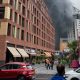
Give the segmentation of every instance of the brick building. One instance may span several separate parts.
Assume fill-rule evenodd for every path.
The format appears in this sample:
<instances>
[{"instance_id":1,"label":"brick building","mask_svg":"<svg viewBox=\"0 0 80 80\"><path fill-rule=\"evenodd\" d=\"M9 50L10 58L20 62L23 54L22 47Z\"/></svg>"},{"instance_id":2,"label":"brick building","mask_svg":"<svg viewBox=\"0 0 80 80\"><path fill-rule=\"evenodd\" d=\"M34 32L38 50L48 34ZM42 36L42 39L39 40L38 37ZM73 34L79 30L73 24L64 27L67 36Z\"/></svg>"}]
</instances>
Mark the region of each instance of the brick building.
<instances>
[{"instance_id":1,"label":"brick building","mask_svg":"<svg viewBox=\"0 0 80 80\"><path fill-rule=\"evenodd\" d=\"M0 0L0 62L9 62L10 60L17 61L21 61L25 60L30 56L26 53L32 53L29 55L33 55L38 54L40 53L36 53L40 51L40 52L44 51L42 52L50 52L48 53L54 52L55 43L54 45L55 39L55 30L52 24L50 16L48 14L48 10L43 0Z\"/></svg>"}]
</instances>

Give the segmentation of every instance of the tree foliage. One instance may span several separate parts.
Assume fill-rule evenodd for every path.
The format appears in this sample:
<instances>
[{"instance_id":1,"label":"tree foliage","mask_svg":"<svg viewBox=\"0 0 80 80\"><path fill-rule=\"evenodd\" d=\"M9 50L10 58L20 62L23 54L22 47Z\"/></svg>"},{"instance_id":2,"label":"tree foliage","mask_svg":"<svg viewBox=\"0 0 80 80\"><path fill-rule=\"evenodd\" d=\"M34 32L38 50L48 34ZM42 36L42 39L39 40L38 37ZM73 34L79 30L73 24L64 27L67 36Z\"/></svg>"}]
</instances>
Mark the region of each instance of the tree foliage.
<instances>
[{"instance_id":1,"label":"tree foliage","mask_svg":"<svg viewBox=\"0 0 80 80\"><path fill-rule=\"evenodd\" d=\"M75 41L77 40L73 41L70 43L68 43L68 46L72 52L73 51L75 53L77 46L77 41Z\"/></svg>"},{"instance_id":2,"label":"tree foliage","mask_svg":"<svg viewBox=\"0 0 80 80\"><path fill-rule=\"evenodd\" d=\"M72 54L72 59L78 59L78 55L76 53L77 43L76 39L75 41L73 41L70 43L68 43L68 47L69 47Z\"/></svg>"}]
</instances>

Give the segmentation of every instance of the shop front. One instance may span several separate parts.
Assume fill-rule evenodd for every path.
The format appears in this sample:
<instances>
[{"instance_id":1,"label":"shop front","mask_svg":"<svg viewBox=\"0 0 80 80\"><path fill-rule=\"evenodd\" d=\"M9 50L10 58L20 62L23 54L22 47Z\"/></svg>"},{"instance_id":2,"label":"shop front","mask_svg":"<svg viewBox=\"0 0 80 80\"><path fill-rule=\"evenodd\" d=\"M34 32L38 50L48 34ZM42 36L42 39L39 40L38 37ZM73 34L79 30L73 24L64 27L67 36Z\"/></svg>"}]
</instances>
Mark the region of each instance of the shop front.
<instances>
[{"instance_id":1,"label":"shop front","mask_svg":"<svg viewBox=\"0 0 80 80\"><path fill-rule=\"evenodd\" d=\"M14 61L21 62L27 62L28 58L29 60L29 55L27 54L23 48L17 48L8 46L7 48L6 57L6 62Z\"/></svg>"},{"instance_id":2,"label":"shop front","mask_svg":"<svg viewBox=\"0 0 80 80\"><path fill-rule=\"evenodd\" d=\"M17 51L21 54L22 58L23 63L24 62L28 62L29 58L29 56L23 48L17 48Z\"/></svg>"},{"instance_id":3,"label":"shop front","mask_svg":"<svg viewBox=\"0 0 80 80\"><path fill-rule=\"evenodd\" d=\"M11 47L7 46L6 57L6 62L15 61L21 61L22 59L22 58L18 51L17 51L15 47Z\"/></svg>"}]
</instances>

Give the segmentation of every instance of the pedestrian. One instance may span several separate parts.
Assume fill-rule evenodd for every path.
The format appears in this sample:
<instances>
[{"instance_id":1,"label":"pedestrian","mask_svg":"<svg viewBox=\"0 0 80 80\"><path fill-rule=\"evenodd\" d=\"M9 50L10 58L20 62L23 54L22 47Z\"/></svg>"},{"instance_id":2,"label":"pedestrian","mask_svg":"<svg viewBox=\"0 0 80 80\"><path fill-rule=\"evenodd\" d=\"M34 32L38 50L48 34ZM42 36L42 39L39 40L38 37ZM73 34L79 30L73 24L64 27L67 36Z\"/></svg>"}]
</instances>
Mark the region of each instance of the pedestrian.
<instances>
[{"instance_id":1,"label":"pedestrian","mask_svg":"<svg viewBox=\"0 0 80 80\"><path fill-rule=\"evenodd\" d=\"M50 79L53 80L66 80L64 76L65 72L65 66L61 64L58 64L56 68L57 70L57 74L56 74Z\"/></svg>"},{"instance_id":2,"label":"pedestrian","mask_svg":"<svg viewBox=\"0 0 80 80\"><path fill-rule=\"evenodd\" d=\"M50 62L50 67L52 71L53 69L54 61L51 59Z\"/></svg>"},{"instance_id":3,"label":"pedestrian","mask_svg":"<svg viewBox=\"0 0 80 80\"><path fill-rule=\"evenodd\" d=\"M44 61L45 65L45 69L47 64L46 62L46 58Z\"/></svg>"},{"instance_id":4,"label":"pedestrian","mask_svg":"<svg viewBox=\"0 0 80 80\"><path fill-rule=\"evenodd\" d=\"M46 69L50 69L50 60L48 59L45 60L46 64Z\"/></svg>"}]
</instances>

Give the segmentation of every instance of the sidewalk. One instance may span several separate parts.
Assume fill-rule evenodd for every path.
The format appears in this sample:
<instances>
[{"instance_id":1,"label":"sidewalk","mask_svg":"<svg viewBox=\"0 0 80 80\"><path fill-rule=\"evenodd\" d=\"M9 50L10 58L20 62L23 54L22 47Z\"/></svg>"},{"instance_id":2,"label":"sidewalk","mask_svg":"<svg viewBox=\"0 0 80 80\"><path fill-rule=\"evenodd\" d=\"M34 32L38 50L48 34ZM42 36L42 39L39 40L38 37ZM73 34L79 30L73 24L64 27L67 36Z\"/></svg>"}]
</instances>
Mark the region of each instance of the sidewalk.
<instances>
[{"instance_id":1,"label":"sidewalk","mask_svg":"<svg viewBox=\"0 0 80 80\"><path fill-rule=\"evenodd\" d=\"M53 66L53 70L49 69L51 70L47 70L45 67L45 64L36 64L32 66L35 68L36 74L55 74L56 72L56 65ZM68 71L72 69L67 67L69 66L64 66L66 67L65 70L66 71Z\"/></svg>"}]
</instances>

